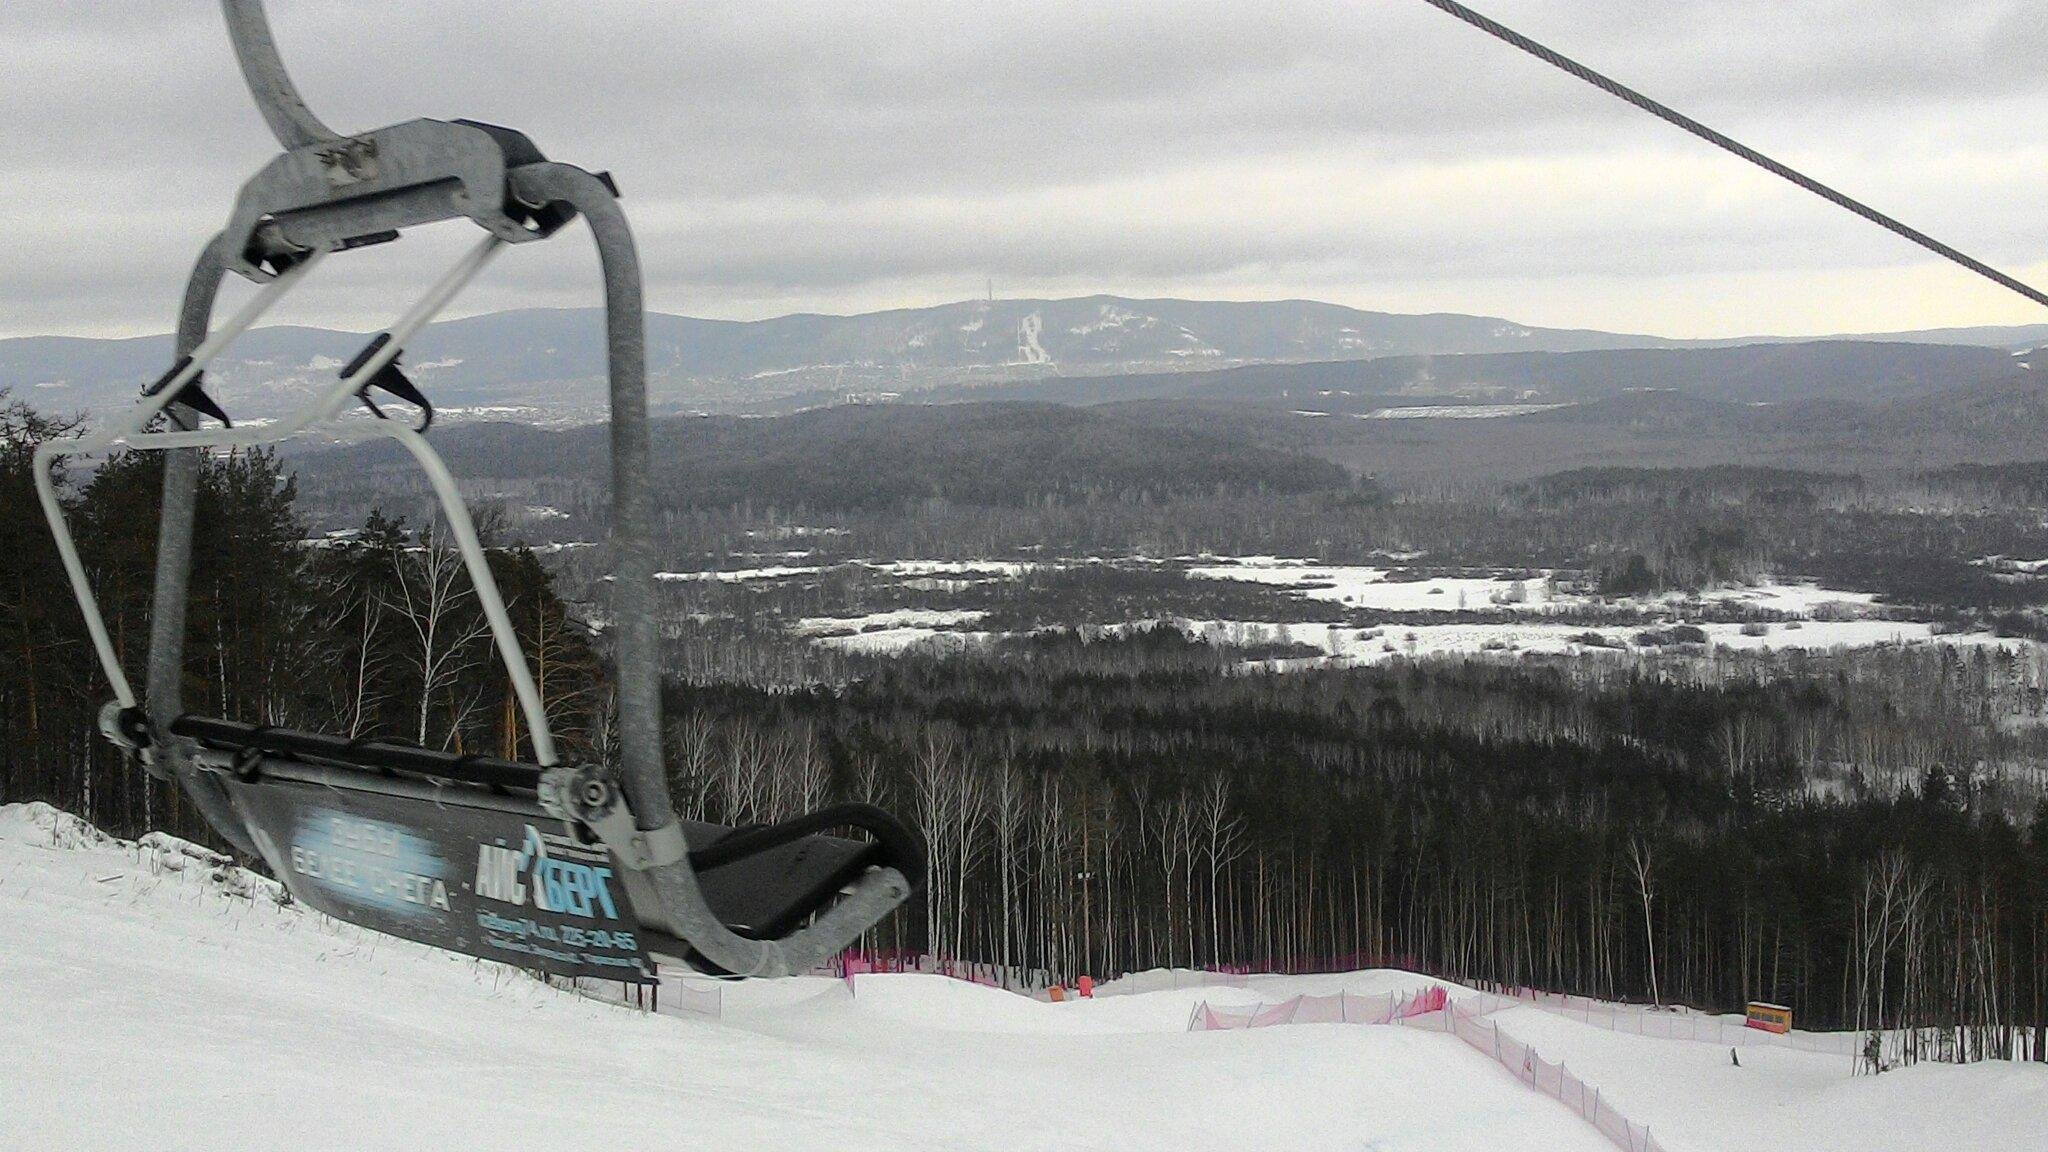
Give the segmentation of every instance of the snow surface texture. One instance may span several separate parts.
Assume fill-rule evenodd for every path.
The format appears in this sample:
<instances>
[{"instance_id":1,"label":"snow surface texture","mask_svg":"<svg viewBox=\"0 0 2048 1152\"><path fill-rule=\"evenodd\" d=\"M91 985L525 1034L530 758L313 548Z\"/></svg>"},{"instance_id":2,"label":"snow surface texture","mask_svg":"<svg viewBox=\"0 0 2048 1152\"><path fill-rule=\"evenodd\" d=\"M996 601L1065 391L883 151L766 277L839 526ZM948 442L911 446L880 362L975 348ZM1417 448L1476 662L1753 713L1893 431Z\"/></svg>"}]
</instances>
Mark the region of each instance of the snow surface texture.
<instances>
[{"instance_id":1,"label":"snow surface texture","mask_svg":"<svg viewBox=\"0 0 2048 1152\"><path fill-rule=\"evenodd\" d=\"M1168 989L1055 1005L929 975L808 978L725 986L722 1020L647 1014L549 987L511 970L368 933L281 901L278 888L178 840L114 841L43 805L0 807L0 1148L419 1149L621 1147L752 1149L1295 1149L1603 1151L1611 1147L1589 1125L1450 1035L1408 1028L1319 1026L1191 1035L1183 1030L1195 1003L1244 1004L1342 990L1373 996L1434 986L1426 977L1388 971L1300 978L1251 976L1245 986ZM2043 1148L2039 1118L2048 1114L2048 1068L2011 1065L1914 1069L1852 1081L1845 1059L1745 1049L1743 1069L1728 1068L1726 1048L1613 1034L1534 1009L1514 1009L1517 1033L1624 1100L1672 1152Z\"/></svg>"}]
</instances>

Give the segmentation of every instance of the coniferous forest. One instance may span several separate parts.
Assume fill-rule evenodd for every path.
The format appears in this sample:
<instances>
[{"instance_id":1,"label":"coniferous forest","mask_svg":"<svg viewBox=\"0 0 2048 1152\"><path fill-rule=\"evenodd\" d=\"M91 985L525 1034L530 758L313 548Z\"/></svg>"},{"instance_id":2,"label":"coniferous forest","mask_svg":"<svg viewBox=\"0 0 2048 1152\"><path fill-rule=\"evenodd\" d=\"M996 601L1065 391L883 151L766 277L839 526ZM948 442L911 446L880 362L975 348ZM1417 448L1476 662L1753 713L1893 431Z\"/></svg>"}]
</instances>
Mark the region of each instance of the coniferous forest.
<instances>
[{"instance_id":1,"label":"coniferous forest","mask_svg":"<svg viewBox=\"0 0 2048 1152\"><path fill-rule=\"evenodd\" d=\"M193 563L184 700L188 711L353 736L376 734L439 748L516 757L524 747L512 695L457 552L434 521L372 513L360 529L340 538L311 540L296 507L297 485L271 452L212 456L202 466ZM73 429L0 395L0 514L8 547L0 550L0 631L7 655L0 665L0 799L45 798L126 835L153 828L207 839L205 824L172 788L127 765L97 733L97 711L109 696L34 495L29 462L35 443ZM162 471L160 455L123 452L67 480L67 512L119 655L135 677L145 653ZM531 551L501 546L490 551L493 568L562 738L573 748L601 738L601 675L596 654ZM493 530L488 514L478 526L488 538Z\"/></svg>"},{"instance_id":2,"label":"coniferous forest","mask_svg":"<svg viewBox=\"0 0 2048 1152\"><path fill-rule=\"evenodd\" d=\"M667 692L673 791L685 814L739 825L778 819L834 799L873 800L914 820L932 849L927 890L868 941L1055 981L1173 965L1288 970L1394 964L1464 979L1727 1011L1754 999L1794 1005L1804 1028L1897 1029L1887 1059L2048 1057L2048 815L2038 793L1976 770L2000 738L1993 716L2041 708L2027 670L2009 650L1930 646L1746 660L1613 658L1426 660L1273 670L1253 653L1169 627L1089 630L1041 625L1001 640L845 663L837 674L782 683L678 674ZM432 519L394 500L339 535L314 533L288 463L266 452L213 457L203 471L186 687L187 707L221 716L522 757L520 722L459 561ZM0 649L0 802L46 798L123 835L151 829L209 838L175 792L123 763L94 732L105 691L36 508L27 464L34 445L73 426L0 398ZM558 731L573 754L602 760L611 744L600 610L562 590L562 574L487 513L492 560ZM123 659L139 663L145 642L159 462L119 454L63 477L72 519ZM1522 491L1529 503L1586 499L1585 487L1655 487L1655 476L1615 474ZM1710 541L1609 577L1671 582L1685 557L1739 553Z\"/></svg>"}]
</instances>

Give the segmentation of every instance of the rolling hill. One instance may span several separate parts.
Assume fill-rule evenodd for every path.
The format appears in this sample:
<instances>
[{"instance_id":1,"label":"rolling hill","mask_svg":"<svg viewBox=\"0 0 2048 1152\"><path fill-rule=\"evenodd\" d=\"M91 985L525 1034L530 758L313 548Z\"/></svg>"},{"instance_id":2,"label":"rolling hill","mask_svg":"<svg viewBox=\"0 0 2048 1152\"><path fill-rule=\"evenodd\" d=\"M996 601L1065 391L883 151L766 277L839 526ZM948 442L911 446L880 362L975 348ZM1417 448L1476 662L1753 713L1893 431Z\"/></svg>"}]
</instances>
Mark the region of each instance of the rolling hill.
<instances>
[{"instance_id":1,"label":"rolling hill","mask_svg":"<svg viewBox=\"0 0 2048 1152\"><path fill-rule=\"evenodd\" d=\"M1192 386L1176 378L1196 370L1408 357L1359 378L1332 367L1302 372L1382 388L1414 383L1416 372L1459 375L1442 357L1521 353L1527 361L1473 362L1474 370L1499 368L1515 381L1612 363L1625 373L1643 361L1547 361L1538 354L1635 350L1647 357L1708 346L1648 336L1534 327L1499 318L1456 314L1404 315L1365 311L1310 301L1223 302L1095 296L1071 299L974 301L850 316L803 314L750 322L717 321L654 313L647 316L650 376L657 409L760 412L919 392L939 386L1026 385L1044 390L992 394L986 398L1134 398L1135 390L1257 386L1287 389L1283 375L1227 377ZM455 418L506 418L565 423L602 418L603 330L597 309L505 311L433 324L407 351L407 369ZM34 337L0 340L0 386L46 409L101 412L125 403L172 359L169 336L125 339ZM338 370L368 338L365 334L301 327L270 327L248 332L211 370L215 393L238 418L274 417ZM1921 334L1927 344L1980 344L2010 349L2048 338L2044 327ZM1085 377L1125 377L1108 395L1091 392ZM1882 360L1881 337L1858 342L1865 360ZM1083 377L1083 382L1042 383L1046 377Z\"/></svg>"},{"instance_id":2,"label":"rolling hill","mask_svg":"<svg viewBox=\"0 0 2048 1152\"><path fill-rule=\"evenodd\" d=\"M2026 371L2008 353L1992 348L1857 341L1821 341L1694 348L1623 349L1432 356L1389 356L1366 360L1253 365L1212 372L1062 378L971 387L942 387L925 394L932 400L1005 398L1079 404L1172 399L1240 402L1304 412L1362 415L1389 408L1450 404L1572 404L1650 392L1669 392L1694 399L1739 404L1766 404L1831 399L1877 402L1936 393L2022 376Z\"/></svg>"}]
</instances>

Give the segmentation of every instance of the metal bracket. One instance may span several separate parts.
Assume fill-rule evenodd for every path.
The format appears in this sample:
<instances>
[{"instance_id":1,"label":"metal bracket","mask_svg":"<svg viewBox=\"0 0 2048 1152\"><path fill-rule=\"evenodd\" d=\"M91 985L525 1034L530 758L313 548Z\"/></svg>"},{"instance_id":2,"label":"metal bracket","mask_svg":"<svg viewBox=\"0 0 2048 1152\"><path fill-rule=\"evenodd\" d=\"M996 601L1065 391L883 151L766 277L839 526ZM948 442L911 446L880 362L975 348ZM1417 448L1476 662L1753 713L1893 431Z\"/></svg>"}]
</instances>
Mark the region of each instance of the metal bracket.
<instances>
[{"instance_id":1,"label":"metal bracket","mask_svg":"<svg viewBox=\"0 0 2048 1152\"><path fill-rule=\"evenodd\" d=\"M155 727L141 707L123 704L117 699L104 704L98 716L99 731L108 741L121 749L124 754L140 762L154 775L166 779L168 775L158 767L154 751L158 743Z\"/></svg>"},{"instance_id":2,"label":"metal bracket","mask_svg":"<svg viewBox=\"0 0 2048 1152\"><path fill-rule=\"evenodd\" d=\"M594 765L559 765L544 771L537 785L537 795L541 808L570 826L572 833L578 825L585 827L614 854L622 866L635 871L645 871L687 859L689 849L679 822L673 819L661 829L639 830L613 772Z\"/></svg>"},{"instance_id":3,"label":"metal bracket","mask_svg":"<svg viewBox=\"0 0 2048 1152\"><path fill-rule=\"evenodd\" d=\"M473 123L417 119L281 153L249 179L241 190L225 232L230 269L259 282L276 275L280 267L306 251L340 249L377 241L411 226L466 217L508 244L541 239L564 222L530 210L510 194L507 178L514 166L538 161L540 152L518 132Z\"/></svg>"}]
</instances>

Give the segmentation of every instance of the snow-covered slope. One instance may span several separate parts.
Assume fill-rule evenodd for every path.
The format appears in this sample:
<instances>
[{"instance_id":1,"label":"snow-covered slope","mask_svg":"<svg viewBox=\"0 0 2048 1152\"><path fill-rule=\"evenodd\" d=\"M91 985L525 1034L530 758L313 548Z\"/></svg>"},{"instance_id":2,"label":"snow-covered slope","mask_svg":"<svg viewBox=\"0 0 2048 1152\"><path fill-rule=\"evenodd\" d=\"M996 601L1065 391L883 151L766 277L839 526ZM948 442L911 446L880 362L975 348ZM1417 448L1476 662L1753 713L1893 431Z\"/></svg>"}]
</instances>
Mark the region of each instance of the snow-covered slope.
<instances>
[{"instance_id":1,"label":"snow-covered slope","mask_svg":"<svg viewBox=\"0 0 2048 1152\"><path fill-rule=\"evenodd\" d=\"M1410 1028L1319 1026L1191 1035L1183 1030L1194 1002L1242 1003L1341 986L1371 992L1424 985L1424 978L1388 972L1304 979L1254 977L1249 988L1164 991L1053 1005L928 976L863 976L851 996L840 981L811 979L729 986L723 1022L650 1015L564 993L505 969L359 931L280 901L277 888L173 840L120 843L42 805L0 807L0 1148L607 1148L1148 1149L1599 1150L1609 1147L1584 1123L1451 1037ZM1613 1069L1673 1148L1805 1149L1835 1114L1860 1116L1854 1148L2028 1147L2048 1106L2048 1077L2037 1068L1937 1069L1854 1083L1763 1059L1741 1081L1716 1073L1714 1048L1566 1029L1552 1038L1591 1080ZM1964 1120L1972 1107L1993 1118L1962 1131L2006 1140L1931 1145L1902 1142ZM1757 1123L1767 1139L1711 1143L1790 1108L1821 1110L1807 1126ZM1888 1124L1893 1104L1923 1126ZM1684 1120L1708 1105L1724 1115Z\"/></svg>"},{"instance_id":2,"label":"snow-covered slope","mask_svg":"<svg viewBox=\"0 0 2048 1152\"><path fill-rule=\"evenodd\" d=\"M2040 1151L2048 1148L2048 1065L1998 1062L1964 1066L1924 1064L1875 1076L1852 1076L1851 1058L1776 1047L1745 1047L1732 1055L1728 1046L1618 1034L1530 1006L1495 1015L1499 1027L1554 1060L1562 1060L1629 1118L1648 1125L1669 1152L1705 1152L1722 1149L1841 1149L1857 1152Z\"/></svg>"}]
</instances>

